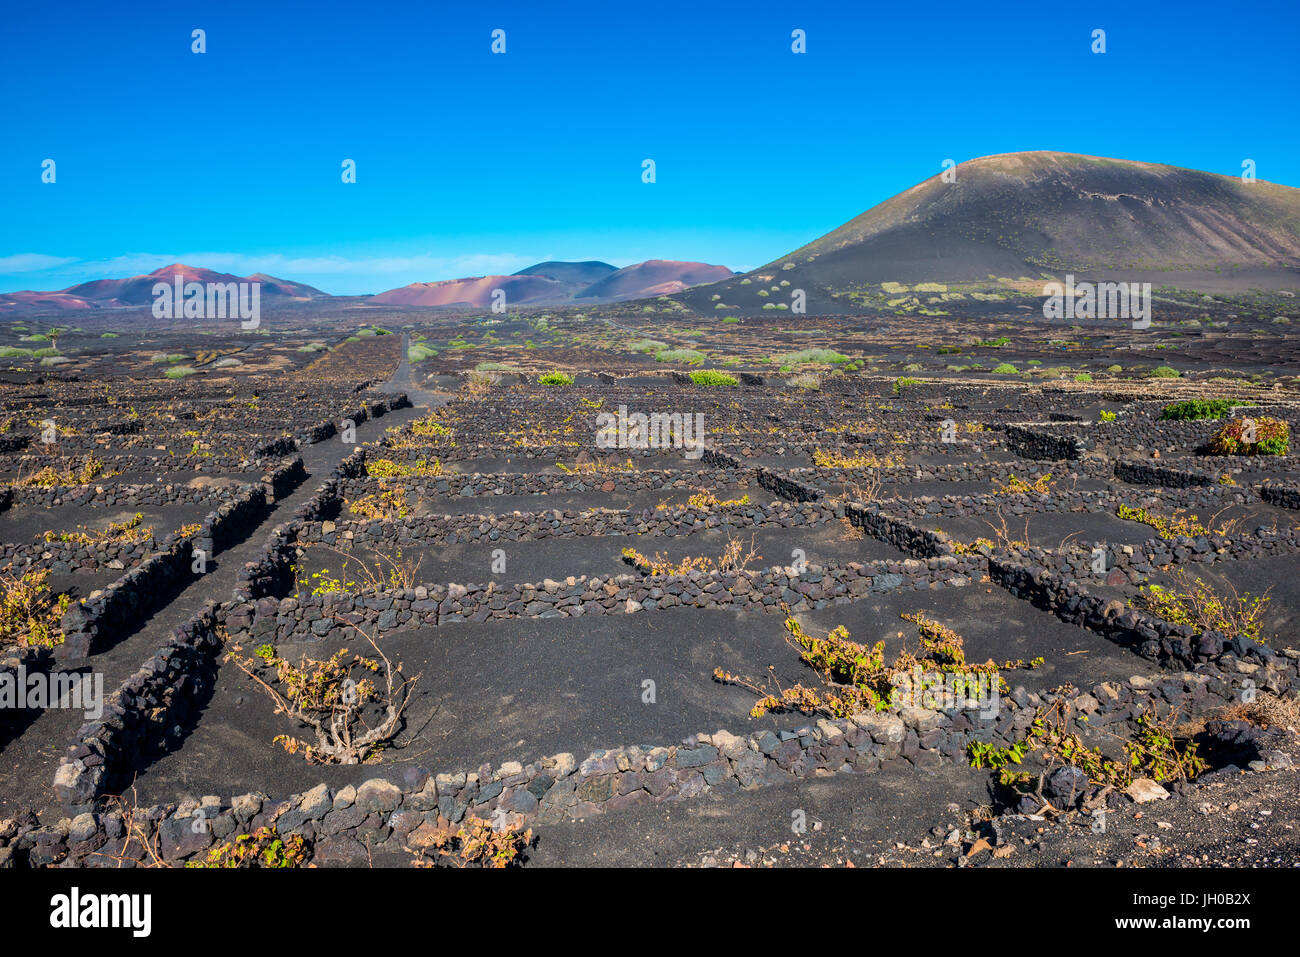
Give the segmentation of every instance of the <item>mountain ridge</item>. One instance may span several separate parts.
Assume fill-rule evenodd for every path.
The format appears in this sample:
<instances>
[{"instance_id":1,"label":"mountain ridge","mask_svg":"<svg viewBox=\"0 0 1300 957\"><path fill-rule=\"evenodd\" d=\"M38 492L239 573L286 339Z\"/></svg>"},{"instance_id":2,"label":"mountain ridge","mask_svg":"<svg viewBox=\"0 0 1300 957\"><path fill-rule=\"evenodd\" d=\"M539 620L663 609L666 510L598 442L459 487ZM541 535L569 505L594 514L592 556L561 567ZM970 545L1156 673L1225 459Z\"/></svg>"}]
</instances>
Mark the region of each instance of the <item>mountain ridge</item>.
<instances>
[{"instance_id":1,"label":"mountain ridge","mask_svg":"<svg viewBox=\"0 0 1300 957\"><path fill-rule=\"evenodd\" d=\"M782 288L800 288L823 303L829 296L888 283L971 283L1002 277L1035 281L1061 278L1069 272L1081 278L1142 281L1215 291L1255 287L1296 289L1300 284L1300 190L1262 180L1245 183L1241 178L1155 163L1046 151L1029 151L976 158L954 166L955 181L947 182L942 173L926 178L793 251L731 281L689 291L682 299L697 308L708 307L705 290L742 309L762 306L756 292L778 279Z\"/></svg>"}]
</instances>

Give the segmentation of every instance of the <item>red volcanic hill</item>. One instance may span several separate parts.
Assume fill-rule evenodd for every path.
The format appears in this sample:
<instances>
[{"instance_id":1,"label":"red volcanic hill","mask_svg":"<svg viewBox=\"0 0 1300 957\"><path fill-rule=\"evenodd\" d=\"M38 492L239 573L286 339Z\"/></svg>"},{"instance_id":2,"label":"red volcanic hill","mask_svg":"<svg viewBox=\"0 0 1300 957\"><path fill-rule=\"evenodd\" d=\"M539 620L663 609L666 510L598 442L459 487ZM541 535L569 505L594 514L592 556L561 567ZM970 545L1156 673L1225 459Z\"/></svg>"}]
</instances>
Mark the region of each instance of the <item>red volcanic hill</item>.
<instances>
[{"instance_id":1,"label":"red volcanic hill","mask_svg":"<svg viewBox=\"0 0 1300 957\"><path fill-rule=\"evenodd\" d=\"M123 279L94 280L72 286L60 291L48 292L24 291L0 295L0 311L28 308L74 310L149 305L154 301L153 288L157 282L173 283L177 274L181 275L184 282L216 283L261 282L261 296L288 299L310 299L326 297L326 293L304 284L279 279L258 273L248 278L180 264L171 264L147 274Z\"/></svg>"},{"instance_id":2,"label":"red volcanic hill","mask_svg":"<svg viewBox=\"0 0 1300 957\"><path fill-rule=\"evenodd\" d=\"M538 303L564 301L571 297L570 286L545 276L501 275L490 275L425 283L414 283L375 295L371 300L378 303L406 305L486 307L491 305L494 289L504 290L506 304Z\"/></svg>"},{"instance_id":3,"label":"red volcanic hill","mask_svg":"<svg viewBox=\"0 0 1300 957\"><path fill-rule=\"evenodd\" d=\"M262 273L256 273L247 278L253 281L259 281L262 285L262 295L273 295L304 299L325 298L331 298L330 294L325 293L304 283L281 279Z\"/></svg>"},{"instance_id":4,"label":"red volcanic hill","mask_svg":"<svg viewBox=\"0 0 1300 957\"><path fill-rule=\"evenodd\" d=\"M710 283L729 278L733 275L732 270L724 266L701 263L663 260L651 260L620 269L591 285L574 298L591 299L622 300L669 294L692 286Z\"/></svg>"},{"instance_id":5,"label":"red volcanic hill","mask_svg":"<svg viewBox=\"0 0 1300 957\"><path fill-rule=\"evenodd\" d=\"M619 269L602 262L547 262L528 267L510 276L497 275L412 284L378 294L372 301L389 304L435 306L486 307L491 305L493 290L504 289L506 304L554 305L579 299L609 301L633 299L678 292L691 286L733 276L733 272L726 267L700 263L654 260Z\"/></svg>"}]
</instances>

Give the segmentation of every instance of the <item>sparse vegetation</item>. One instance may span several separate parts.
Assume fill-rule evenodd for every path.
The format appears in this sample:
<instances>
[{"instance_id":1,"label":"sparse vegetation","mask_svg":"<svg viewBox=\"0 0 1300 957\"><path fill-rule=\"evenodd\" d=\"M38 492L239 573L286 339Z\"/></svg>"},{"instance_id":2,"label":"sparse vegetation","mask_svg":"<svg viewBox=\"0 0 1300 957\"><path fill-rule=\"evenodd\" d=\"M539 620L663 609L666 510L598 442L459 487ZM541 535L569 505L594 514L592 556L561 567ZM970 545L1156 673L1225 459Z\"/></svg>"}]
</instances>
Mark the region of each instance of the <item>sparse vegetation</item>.
<instances>
[{"instance_id":1,"label":"sparse vegetation","mask_svg":"<svg viewBox=\"0 0 1300 957\"><path fill-rule=\"evenodd\" d=\"M32 569L18 575L6 570L0 570L0 650L13 646L50 648L63 642L63 634L60 622L70 605L71 599L67 594L53 594L47 582L51 574L49 569Z\"/></svg>"},{"instance_id":2,"label":"sparse vegetation","mask_svg":"<svg viewBox=\"0 0 1300 957\"><path fill-rule=\"evenodd\" d=\"M1285 421L1270 417L1260 417L1256 419L1247 418L1233 419L1214 433L1207 444L1207 450L1214 455L1286 455L1289 451L1289 424Z\"/></svg>"},{"instance_id":3,"label":"sparse vegetation","mask_svg":"<svg viewBox=\"0 0 1300 957\"><path fill-rule=\"evenodd\" d=\"M1136 606L1172 623L1191 627L1200 632L1215 630L1230 641L1238 637L1260 642L1265 640L1261 633L1263 615L1270 598L1266 596L1240 595L1229 582L1219 590L1200 578L1189 576L1180 569L1174 573L1171 587L1155 584L1143 585Z\"/></svg>"},{"instance_id":4,"label":"sparse vegetation","mask_svg":"<svg viewBox=\"0 0 1300 957\"><path fill-rule=\"evenodd\" d=\"M739 385L739 380L734 376L715 370L702 370L689 373L691 381L696 385L711 387L732 387Z\"/></svg>"},{"instance_id":5,"label":"sparse vegetation","mask_svg":"<svg viewBox=\"0 0 1300 957\"><path fill-rule=\"evenodd\" d=\"M408 680L401 676L401 664L394 666L372 637L356 626L352 626L369 642L376 657L353 655L344 647L322 661L303 658L295 665L277 654L272 645L261 645L252 657L243 656L238 644L225 657L246 674L273 702L276 714L284 714L314 731L314 741L305 741L285 733L274 738L289 754L301 754L311 763L359 764L375 758L398 730L400 720L419 676Z\"/></svg>"},{"instance_id":6,"label":"sparse vegetation","mask_svg":"<svg viewBox=\"0 0 1300 957\"><path fill-rule=\"evenodd\" d=\"M1223 399L1192 399L1167 404L1162 408L1161 420L1184 420L1219 419L1228 415L1237 404L1231 400Z\"/></svg>"}]
</instances>

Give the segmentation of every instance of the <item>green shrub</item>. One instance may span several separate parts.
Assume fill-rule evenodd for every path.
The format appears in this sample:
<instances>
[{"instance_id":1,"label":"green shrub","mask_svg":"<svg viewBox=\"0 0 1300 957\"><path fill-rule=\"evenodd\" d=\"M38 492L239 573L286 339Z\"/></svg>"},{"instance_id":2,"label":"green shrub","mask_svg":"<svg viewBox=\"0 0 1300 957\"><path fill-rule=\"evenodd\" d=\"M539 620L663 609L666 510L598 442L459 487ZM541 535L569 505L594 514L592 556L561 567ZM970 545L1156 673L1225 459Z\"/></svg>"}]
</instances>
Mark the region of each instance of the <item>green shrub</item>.
<instances>
[{"instance_id":1,"label":"green shrub","mask_svg":"<svg viewBox=\"0 0 1300 957\"><path fill-rule=\"evenodd\" d=\"M1181 377L1181 373L1177 370L1168 366L1158 366L1148 372L1148 376L1154 378L1177 378Z\"/></svg>"},{"instance_id":2,"label":"green shrub","mask_svg":"<svg viewBox=\"0 0 1300 957\"><path fill-rule=\"evenodd\" d=\"M734 376L715 370L703 370L690 373L690 379L694 384L702 386L722 386L729 387L738 385L739 380Z\"/></svg>"},{"instance_id":3,"label":"green shrub","mask_svg":"<svg viewBox=\"0 0 1300 957\"><path fill-rule=\"evenodd\" d=\"M550 386L569 386L574 384L574 377L564 372L556 371L552 371L543 374L538 377L539 384Z\"/></svg>"},{"instance_id":4,"label":"green shrub","mask_svg":"<svg viewBox=\"0 0 1300 957\"><path fill-rule=\"evenodd\" d=\"M1215 432L1209 440L1208 449L1212 454L1225 455L1286 455L1289 450L1289 425L1284 421L1268 417L1260 417L1252 420L1244 418L1231 420ZM1246 441L1246 421L1254 421L1254 442Z\"/></svg>"},{"instance_id":5,"label":"green shrub","mask_svg":"<svg viewBox=\"0 0 1300 957\"><path fill-rule=\"evenodd\" d=\"M1002 363L991 370L993 374L1001 374L1014 375L1019 374L1019 370L1013 365L1009 363Z\"/></svg>"},{"instance_id":6,"label":"green shrub","mask_svg":"<svg viewBox=\"0 0 1300 957\"><path fill-rule=\"evenodd\" d=\"M655 353L655 360L661 362L681 362L692 365L698 365L705 361L707 357L704 353L698 350L686 348L662 349Z\"/></svg>"},{"instance_id":7,"label":"green shrub","mask_svg":"<svg viewBox=\"0 0 1300 957\"><path fill-rule=\"evenodd\" d=\"M169 367L164 373L165 377L172 379L182 379L188 376L195 374L196 370L190 366L180 365Z\"/></svg>"},{"instance_id":8,"label":"green shrub","mask_svg":"<svg viewBox=\"0 0 1300 957\"><path fill-rule=\"evenodd\" d=\"M629 343L627 347L630 351L641 353L656 353L667 348L667 344L661 341L649 339L640 339Z\"/></svg>"},{"instance_id":9,"label":"green shrub","mask_svg":"<svg viewBox=\"0 0 1300 957\"><path fill-rule=\"evenodd\" d=\"M899 377L893 384L893 390L894 394L901 394L904 388L923 384L922 380L909 377Z\"/></svg>"},{"instance_id":10,"label":"green shrub","mask_svg":"<svg viewBox=\"0 0 1300 957\"><path fill-rule=\"evenodd\" d=\"M837 364L849 362L849 357L830 349L818 348L810 348L777 357L777 361L785 365L794 365L804 363L814 363Z\"/></svg>"},{"instance_id":11,"label":"green shrub","mask_svg":"<svg viewBox=\"0 0 1300 957\"><path fill-rule=\"evenodd\" d=\"M1239 404L1227 399L1191 399L1168 404L1162 409L1161 420L1185 420L1220 419L1229 415L1234 406Z\"/></svg>"}]
</instances>

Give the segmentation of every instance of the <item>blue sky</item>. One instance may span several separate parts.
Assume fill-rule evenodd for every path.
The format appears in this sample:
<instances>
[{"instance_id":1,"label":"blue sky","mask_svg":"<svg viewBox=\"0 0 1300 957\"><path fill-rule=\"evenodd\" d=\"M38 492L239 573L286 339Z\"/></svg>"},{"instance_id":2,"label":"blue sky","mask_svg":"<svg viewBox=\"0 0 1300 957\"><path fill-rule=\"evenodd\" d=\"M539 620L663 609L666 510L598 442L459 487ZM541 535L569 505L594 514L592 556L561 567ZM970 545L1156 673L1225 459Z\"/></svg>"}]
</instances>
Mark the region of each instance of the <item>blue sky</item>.
<instances>
[{"instance_id":1,"label":"blue sky","mask_svg":"<svg viewBox=\"0 0 1300 957\"><path fill-rule=\"evenodd\" d=\"M700 260L746 269L774 259L938 171L943 160L1030 149L1049 149L1166 163L1234 175L1252 157L1260 178L1300 187L1299 16L1294 1L1252 3L1246 10L1198 2L941 4L806 3L463 3L283 4L218 2L101 3L10 4L0 31L0 290L61 288L84 279L138 274L177 260L243 274L261 270L340 294L374 292L413 282L513 270L543 259L604 259L619 266L649 258ZM1094 28L1107 30L1107 53L1089 52ZM807 54L789 50L795 27L807 31ZM190 52L194 28L207 30L207 53ZM506 30L506 54L489 52L494 28ZM357 161L357 183L339 179L345 157ZM41 183L41 162L56 160L56 183ZM641 183L641 162L657 163L657 183Z\"/></svg>"}]
</instances>

